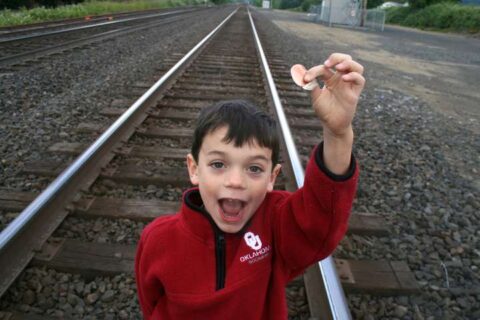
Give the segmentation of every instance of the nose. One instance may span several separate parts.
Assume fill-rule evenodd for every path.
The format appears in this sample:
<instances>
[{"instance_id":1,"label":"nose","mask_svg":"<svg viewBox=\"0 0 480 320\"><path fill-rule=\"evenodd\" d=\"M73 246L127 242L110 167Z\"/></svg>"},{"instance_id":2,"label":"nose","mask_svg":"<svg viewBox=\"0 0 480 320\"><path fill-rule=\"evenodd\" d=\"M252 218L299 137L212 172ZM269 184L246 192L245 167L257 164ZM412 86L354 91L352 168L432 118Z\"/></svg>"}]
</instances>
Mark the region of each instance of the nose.
<instances>
[{"instance_id":1,"label":"nose","mask_svg":"<svg viewBox=\"0 0 480 320\"><path fill-rule=\"evenodd\" d=\"M241 169L236 169L232 168L225 176L225 178L224 183L225 187L234 188L238 188L242 189L246 187L245 184L245 179L244 174Z\"/></svg>"}]
</instances>

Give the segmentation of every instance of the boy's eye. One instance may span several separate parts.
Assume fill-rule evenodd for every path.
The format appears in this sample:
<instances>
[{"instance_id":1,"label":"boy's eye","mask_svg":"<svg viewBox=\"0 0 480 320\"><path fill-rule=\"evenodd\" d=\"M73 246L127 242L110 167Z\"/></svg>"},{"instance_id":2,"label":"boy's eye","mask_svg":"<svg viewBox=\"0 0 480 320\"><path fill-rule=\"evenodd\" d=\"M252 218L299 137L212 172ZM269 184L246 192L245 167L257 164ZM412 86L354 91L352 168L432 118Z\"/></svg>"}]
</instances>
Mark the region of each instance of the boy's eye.
<instances>
[{"instance_id":1,"label":"boy's eye","mask_svg":"<svg viewBox=\"0 0 480 320\"><path fill-rule=\"evenodd\" d=\"M216 169L220 169L224 168L224 164L221 162L213 162L209 165L213 168Z\"/></svg>"},{"instance_id":2,"label":"boy's eye","mask_svg":"<svg viewBox=\"0 0 480 320\"><path fill-rule=\"evenodd\" d=\"M261 167L257 166L251 166L250 165L249 170L251 173L255 173L257 174L263 172L263 169Z\"/></svg>"}]
</instances>

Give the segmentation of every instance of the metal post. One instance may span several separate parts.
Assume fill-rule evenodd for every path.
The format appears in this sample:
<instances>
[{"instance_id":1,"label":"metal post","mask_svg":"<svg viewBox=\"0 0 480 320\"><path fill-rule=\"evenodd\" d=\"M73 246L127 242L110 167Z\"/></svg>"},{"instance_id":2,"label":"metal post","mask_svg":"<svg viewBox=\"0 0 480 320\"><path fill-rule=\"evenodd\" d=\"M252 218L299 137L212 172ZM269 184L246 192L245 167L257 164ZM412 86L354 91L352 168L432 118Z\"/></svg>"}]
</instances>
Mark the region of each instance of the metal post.
<instances>
[{"instance_id":1,"label":"metal post","mask_svg":"<svg viewBox=\"0 0 480 320\"><path fill-rule=\"evenodd\" d=\"M332 9L332 0L329 0L329 22L328 26L331 27L332 25L331 21Z\"/></svg>"}]
</instances>

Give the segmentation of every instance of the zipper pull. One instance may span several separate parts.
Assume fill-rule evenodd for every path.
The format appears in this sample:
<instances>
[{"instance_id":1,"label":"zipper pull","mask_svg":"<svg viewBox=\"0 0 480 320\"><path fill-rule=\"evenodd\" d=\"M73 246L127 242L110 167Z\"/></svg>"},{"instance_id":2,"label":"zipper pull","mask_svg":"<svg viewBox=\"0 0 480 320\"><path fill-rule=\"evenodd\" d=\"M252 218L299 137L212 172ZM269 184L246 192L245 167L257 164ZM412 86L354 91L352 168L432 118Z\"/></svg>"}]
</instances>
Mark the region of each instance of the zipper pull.
<instances>
[{"instance_id":1,"label":"zipper pull","mask_svg":"<svg viewBox=\"0 0 480 320\"><path fill-rule=\"evenodd\" d=\"M223 246L224 246L225 240L225 238L223 234L219 234L219 243Z\"/></svg>"},{"instance_id":2,"label":"zipper pull","mask_svg":"<svg viewBox=\"0 0 480 320\"><path fill-rule=\"evenodd\" d=\"M224 288L225 284L226 271L225 254L225 237L223 233L217 233L216 238L216 268L217 266L216 275L216 289L219 290Z\"/></svg>"}]
</instances>

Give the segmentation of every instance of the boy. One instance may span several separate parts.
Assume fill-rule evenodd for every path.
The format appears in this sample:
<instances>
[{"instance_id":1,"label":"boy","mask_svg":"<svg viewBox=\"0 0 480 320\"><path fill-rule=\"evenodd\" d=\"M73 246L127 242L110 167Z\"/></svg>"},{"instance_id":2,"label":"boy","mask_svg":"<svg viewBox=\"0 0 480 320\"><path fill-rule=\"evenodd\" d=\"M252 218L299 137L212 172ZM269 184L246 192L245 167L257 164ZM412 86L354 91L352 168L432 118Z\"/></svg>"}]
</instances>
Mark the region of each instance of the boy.
<instances>
[{"instance_id":1,"label":"boy","mask_svg":"<svg viewBox=\"0 0 480 320\"><path fill-rule=\"evenodd\" d=\"M323 88L315 87L311 93L314 109L323 126L324 142L315 148L306 170L304 186L295 192L273 191L275 180L280 170L278 162L279 144L275 123L269 116L243 101L224 102L203 110L198 120L191 152L187 157L188 170L192 184L199 187L185 191L181 211L175 215L158 218L144 229L138 248L135 267L140 305L145 319L286 319L287 313L284 286L311 264L328 256L334 249L345 233L357 182L358 170L352 154L353 134L351 124L360 93L364 85L363 67L346 55L337 53L331 55L324 65L312 68L303 75L303 82L308 83L319 77L326 82Z\"/></svg>"}]
</instances>

